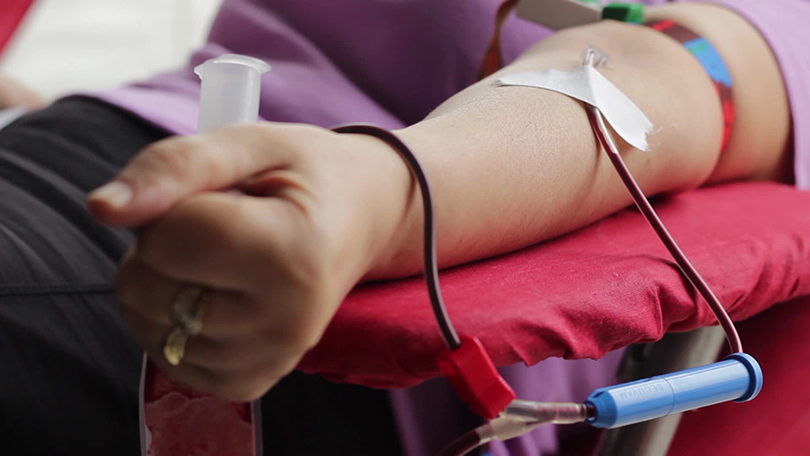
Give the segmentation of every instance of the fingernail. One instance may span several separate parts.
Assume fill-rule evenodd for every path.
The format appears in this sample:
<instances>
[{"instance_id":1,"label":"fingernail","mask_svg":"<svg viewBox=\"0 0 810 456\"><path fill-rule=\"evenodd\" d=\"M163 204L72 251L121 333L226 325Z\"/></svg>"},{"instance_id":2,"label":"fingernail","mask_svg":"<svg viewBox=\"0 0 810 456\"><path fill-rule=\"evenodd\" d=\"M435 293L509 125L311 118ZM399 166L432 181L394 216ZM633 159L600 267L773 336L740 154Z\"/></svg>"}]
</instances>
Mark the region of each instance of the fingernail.
<instances>
[{"instance_id":1,"label":"fingernail","mask_svg":"<svg viewBox=\"0 0 810 456\"><path fill-rule=\"evenodd\" d=\"M126 206L132 198L133 192L130 186L123 182L119 181L113 181L89 193L89 199L103 202L110 206L120 209Z\"/></svg>"}]
</instances>

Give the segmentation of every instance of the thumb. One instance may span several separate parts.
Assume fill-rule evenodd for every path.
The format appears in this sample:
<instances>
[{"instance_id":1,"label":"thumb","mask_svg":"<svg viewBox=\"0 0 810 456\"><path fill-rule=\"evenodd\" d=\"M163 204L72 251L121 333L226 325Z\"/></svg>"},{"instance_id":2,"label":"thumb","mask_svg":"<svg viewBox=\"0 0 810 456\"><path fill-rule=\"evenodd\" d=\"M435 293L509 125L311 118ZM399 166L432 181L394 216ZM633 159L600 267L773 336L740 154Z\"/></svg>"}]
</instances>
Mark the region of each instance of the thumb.
<instances>
[{"instance_id":1,"label":"thumb","mask_svg":"<svg viewBox=\"0 0 810 456\"><path fill-rule=\"evenodd\" d=\"M90 193L88 200L89 211L100 221L113 226L134 227L142 225L163 214L180 201L197 192L225 189L236 185L253 175L267 170L287 167L292 154L289 146L285 147L281 131L284 127L252 124L226 127L205 134L185 137L174 137L154 143L136 155L112 181Z\"/></svg>"}]
</instances>

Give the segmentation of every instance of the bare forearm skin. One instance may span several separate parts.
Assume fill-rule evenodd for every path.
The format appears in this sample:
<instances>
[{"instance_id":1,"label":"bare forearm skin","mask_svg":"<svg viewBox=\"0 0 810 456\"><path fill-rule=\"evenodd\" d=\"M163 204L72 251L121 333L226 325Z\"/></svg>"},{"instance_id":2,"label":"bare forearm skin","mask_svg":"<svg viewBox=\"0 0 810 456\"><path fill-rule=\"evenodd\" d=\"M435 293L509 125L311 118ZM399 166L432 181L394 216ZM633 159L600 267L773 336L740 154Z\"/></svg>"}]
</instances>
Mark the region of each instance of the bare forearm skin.
<instances>
[{"instance_id":1,"label":"bare forearm skin","mask_svg":"<svg viewBox=\"0 0 810 456\"><path fill-rule=\"evenodd\" d=\"M640 152L623 143L621 152L643 189L649 194L687 190L711 181L748 178L777 178L783 175L789 128L789 112L779 69L764 40L744 19L723 8L701 5L676 5L649 9L649 18L672 18L708 38L724 57L734 81L737 121L727 150L720 154L722 116L719 101L711 82L696 59L676 41L648 28L609 21L560 32L531 48L512 65L452 97L423 121L396 133L419 155L427 169L435 192L440 266L446 267L512 251L586 226L632 203L605 154L599 150L582 105L566 96L544 90L521 87L494 88L492 82L503 74L554 68L564 70L581 65L580 52L592 43L610 55L609 65L600 71L640 106L657 128L649 138L652 152ZM387 191L403 203L388 206L391 240L373 263L365 279L401 277L421 271L422 207L403 166L390 177ZM769 100L763 111L762 100Z\"/></svg>"}]
</instances>

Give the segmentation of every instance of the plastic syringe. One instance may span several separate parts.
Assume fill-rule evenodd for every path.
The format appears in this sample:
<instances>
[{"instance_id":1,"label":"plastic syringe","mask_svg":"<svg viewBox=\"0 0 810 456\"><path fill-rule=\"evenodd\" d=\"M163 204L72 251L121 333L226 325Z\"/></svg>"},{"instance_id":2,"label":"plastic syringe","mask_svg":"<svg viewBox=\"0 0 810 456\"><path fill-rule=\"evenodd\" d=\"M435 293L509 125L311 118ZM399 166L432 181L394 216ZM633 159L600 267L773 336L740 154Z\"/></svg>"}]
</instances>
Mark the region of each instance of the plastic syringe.
<instances>
[{"instance_id":1,"label":"plastic syringe","mask_svg":"<svg viewBox=\"0 0 810 456\"><path fill-rule=\"evenodd\" d=\"M221 455L232 454L257 456L262 454L260 406L259 402L235 404L209 394L190 393L188 388L168 378L154 363L145 358L140 389L141 443L143 456L174 456L179 449L220 448L221 442L228 442L228 450ZM230 124L257 121L258 117L262 74L270 70L270 66L261 60L246 56L226 54L209 60L195 68L195 72L201 79L200 106L198 129L201 133ZM213 428L209 425L198 426L193 425L216 418L217 425ZM173 406L162 403L166 397L172 397ZM186 413L177 413L177 407L186 408ZM245 432L247 426L251 432Z\"/></svg>"}]
</instances>

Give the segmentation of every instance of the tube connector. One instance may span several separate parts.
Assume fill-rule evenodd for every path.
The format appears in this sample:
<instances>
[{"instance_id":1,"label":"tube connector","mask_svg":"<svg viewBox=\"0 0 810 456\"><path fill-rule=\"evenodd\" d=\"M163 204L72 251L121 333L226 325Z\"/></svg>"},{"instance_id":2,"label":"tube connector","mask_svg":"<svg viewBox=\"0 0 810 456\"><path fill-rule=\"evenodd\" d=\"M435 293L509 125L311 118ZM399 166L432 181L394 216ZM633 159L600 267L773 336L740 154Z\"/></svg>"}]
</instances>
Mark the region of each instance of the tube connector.
<instances>
[{"instance_id":1,"label":"tube connector","mask_svg":"<svg viewBox=\"0 0 810 456\"><path fill-rule=\"evenodd\" d=\"M514 420L510 418L499 417L480 427L477 431L480 437L482 444L487 443L493 440L505 441L525 434L545 423L533 423L524 421Z\"/></svg>"},{"instance_id":2,"label":"tube connector","mask_svg":"<svg viewBox=\"0 0 810 456\"><path fill-rule=\"evenodd\" d=\"M557 424L571 424L583 422L587 419L588 413L586 405L582 403L548 403L520 400L515 400L501 413L501 417L509 418L517 421L550 423Z\"/></svg>"}]
</instances>

